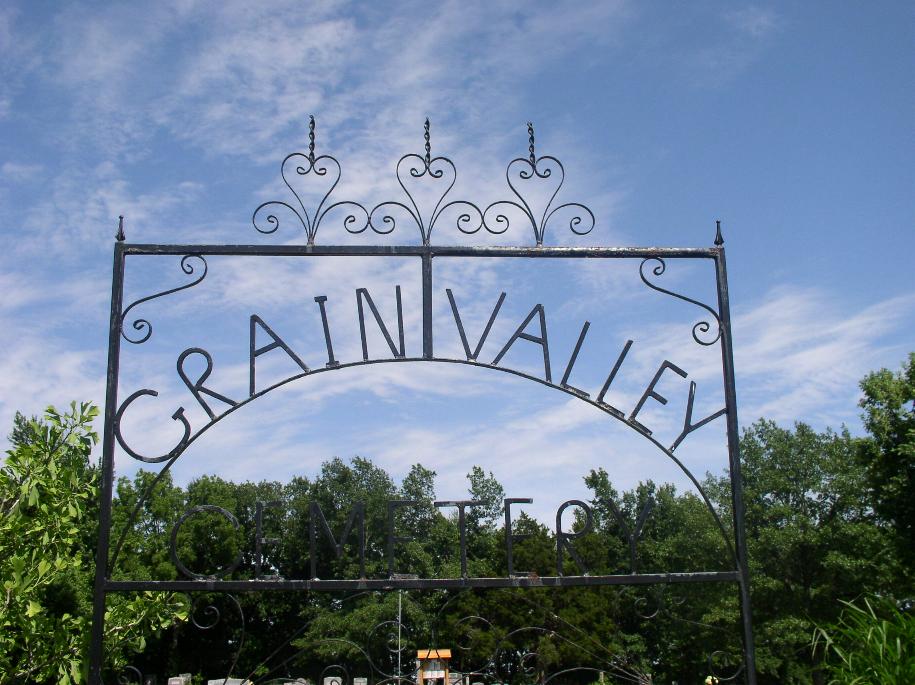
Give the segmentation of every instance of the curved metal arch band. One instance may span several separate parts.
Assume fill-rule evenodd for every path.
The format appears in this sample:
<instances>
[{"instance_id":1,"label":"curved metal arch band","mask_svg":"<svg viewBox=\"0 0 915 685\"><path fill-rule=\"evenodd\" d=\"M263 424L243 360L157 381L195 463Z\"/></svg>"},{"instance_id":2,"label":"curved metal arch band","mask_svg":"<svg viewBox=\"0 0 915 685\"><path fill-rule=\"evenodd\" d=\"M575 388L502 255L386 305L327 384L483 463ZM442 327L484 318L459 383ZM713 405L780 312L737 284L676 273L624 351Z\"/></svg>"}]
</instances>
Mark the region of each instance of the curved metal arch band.
<instances>
[{"instance_id":1,"label":"curved metal arch band","mask_svg":"<svg viewBox=\"0 0 915 685\"><path fill-rule=\"evenodd\" d=\"M596 408L615 419L649 441L678 466L695 487L715 520L735 567L737 563L736 553L719 516L698 480L684 464L671 451L655 438L641 431L624 419L611 412L607 407L590 398L586 398L575 392L519 370L474 361L446 358L404 357L406 358L374 359L344 363L328 368L319 368L297 374L267 387L244 399L217 416L199 429L170 453L163 467L138 501L119 538L109 564L109 568L113 568L127 533L143 503L175 461L201 436L224 418L270 392L299 379L330 371L374 364L416 362L430 362L460 364L502 372L517 376L565 393Z\"/></svg>"}]
</instances>

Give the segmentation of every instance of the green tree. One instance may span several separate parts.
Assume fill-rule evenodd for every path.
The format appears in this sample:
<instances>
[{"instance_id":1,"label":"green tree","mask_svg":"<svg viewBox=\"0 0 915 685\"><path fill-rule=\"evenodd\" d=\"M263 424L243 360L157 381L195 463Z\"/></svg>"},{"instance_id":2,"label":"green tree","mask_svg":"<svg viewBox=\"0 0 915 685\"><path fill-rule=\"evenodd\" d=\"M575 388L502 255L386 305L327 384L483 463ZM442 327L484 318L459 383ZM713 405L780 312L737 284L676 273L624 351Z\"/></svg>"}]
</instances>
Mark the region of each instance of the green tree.
<instances>
[{"instance_id":1,"label":"green tree","mask_svg":"<svg viewBox=\"0 0 915 685\"><path fill-rule=\"evenodd\" d=\"M91 598L98 503L98 467L89 460L92 448L98 439L90 424L99 412L90 403L71 404L71 412L64 414L48 407L43 421L27 421L18 414L10 438L11 446L0 474L0 569L4 594L0 623L0 682L79 683L86 678L88 637L91 619ZM171 595L143 593L128 597L112 597L106 610L105 643L109 666L116 668L125 663L129 654L144 649L146 638L181 618L183 605Z\"/></svg>"},{"instance_id":2,"label":"green tree","mask_svg":"<svg viewBox=\"0 0 915 685\"><path fill-rule=\"evenodd\" d=\"M897 584L902 572L894 552L892 531L879 523L868 501L865 470L858 459L859 441L844 431L838 434L830 430L820 433L803 423L796 423L793 430L779 427L772 421L760 420L745 430L740 443L743 466L745 516L759 669L764 677L780 683L809 682L811 670L816 670L820 663L812 658L808 644L815 625L835 622L841 609L840 600L852 600L863 591L883 592ZM727 477L708 477L705 486L726 520L730 519L730 484Z\"/></svg>"},{"instance_id":3,"label":"green tree","mask_svg":"<svg viewBox=\"0 0 915 685\"><path fill-rule=\"evenodd\" d=\"M118 480L112 506L112 546L121 545L111 571L114 578L129 580L173 580L177 578L177 571L169 555L169 538L172 528L186 508L186 496L183 489L173 484L171 472L166 472L155 482L158 474L140 469L131 480L123 476Z\"/></svg>"},{"instance_id":4,"label":"green tree","mask_svg":"<svg viewBox=\"0 0 915 685\"><path fill-rule=\"evenodd\" d=\"M479 529L487 527L495 527L499 522L499 518L502 511L504 495L504 489L491 471L487 477L485 470L478 466L473 466L467 477L469 484L468 493L472 499L482 504L467 511L468 528Z\"/></svg>"},{"instance_id":5,"label":"green tree","mask_svg":"<svg viewBox=\"0 0 915 685\"><path fill-rule=\"evenodd\" d=\"M901 371L897 373L882 369L866 376L861 383L864 396L859 405L864 409L863 420L872 439L860 442L860 455L866 467L868 483L873 493L874 508L881 517L892 524L898 535L898 549L910 569L915 565L915 452L915 353L911 353Z\"/></svg>"},{"instance_id":6,"label":"green tree","mask_svg":"<svg viewBox=\"0 0 915 685\"><path fill-rule=\"evenodd\" d=\"M586 630L597 625L608 649L634 672L649 673L659 682L700 682L707 672L706 656L720 650L735 654L740 652L738 625L739 617L732 584L698 584L690 587L622 588L617 594L598 589L590 599L589 608L579 613L577 618L585 617ZM592 470L584 481L595 495L591 502L594 515L595 536L590 542L592 550L583 549L605 573L689 572L726 570L733 563L724 538L706 504L692 492L679 493L672 484L657 485L650 480L620 494L613 488L605 469Z\"/></svg>"}]
</instances>

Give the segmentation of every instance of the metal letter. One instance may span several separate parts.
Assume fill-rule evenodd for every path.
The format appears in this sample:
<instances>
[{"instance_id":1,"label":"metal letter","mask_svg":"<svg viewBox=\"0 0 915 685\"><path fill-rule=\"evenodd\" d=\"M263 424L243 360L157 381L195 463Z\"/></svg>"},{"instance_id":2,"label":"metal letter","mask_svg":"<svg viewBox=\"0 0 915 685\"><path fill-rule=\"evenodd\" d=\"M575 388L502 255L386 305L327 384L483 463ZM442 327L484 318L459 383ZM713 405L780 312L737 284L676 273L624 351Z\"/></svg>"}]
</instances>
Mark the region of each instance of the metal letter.
<instances>
[{"instance_id":1,"label":"metal letter","mask_svg":"<svg viewBox=\"0 0 915 685\"><path fill-rule=\"evenodd\" d=\"M255 524L256 528L255 541L255 579L261 579L261 570L263 562L263 544L274 544L280 541L278 538L268 538L263 536L263 516L265 508L279 508L283 505L282 501L275 500L267 502L257 501L256 505ZM278 578L281 576L268 576L271 578Z\"/></svg>"},{"instance_id":2,"label":"metal letter","mask_svg":"<svg viewBox=\"0 0 915 685\"><path fill-rule=\"evenodd\" d=\"M635 419L649 397L653 398L663 405L667 405L668 399L655 392L654 388L665 370L669 368L682 377L686 378L688 374L684 371L668 360L664 360L651 381L634 409L627 420L629 422L649 436L653 432Z\"/></svg>"},{"instance_id":3,"label":"metal letter","mask_svg":"<svg viewBox=\"0 0 915 685\"><path fill-rule=\"evenodd\" d=\"M581 537L591 531L593 520L592 512L589 506L581 500L569 500L562 504L557 511L556 518L557 569L557 576L563 576L563 550L566 550L577 565L582 573L586 575L588 571L584 563L570 542L570 540ZM562 532L562 514L569 506L579 506L585 513L586 517L584 526L579 532L573 533Z\"/></svg>"},{"instance_id":4,"label":"metal letter","mask_svg":"<svg viewBox=\"0 0 915 685\"><path fill-rule=\"evenodd\" d=\"M256 391L255 376L255 361L257 357L278 347L282 348L293 361L305 372L309 371L308 367L276 333L256 314L252 314L250 318L249 374L249 395L253 396ZM256 345L256 326L260 326L274 341L257 349Z\"/></svg>"},{"instance_id":5,"label":"metal letter","mask_svg":"<svg viewBox=\"0 0 915 685\"><path fill-rule=\"evenodd\" d=\"M371 297L366 288L360 288L356 290L357 306L363 355L363 361L369 361L363 306L363 298L367 302L383 336L395 358L405 358L405 350L404 329L402 309L401 289L398 284L395 288L399 337L399 349L395 345Z\"/></svg>"},{"instance_id":6,"label":"metal letter","mask_svg":"<svg viewBox=\"0 0 915 685\"><path fill-rule=\"evenodd\" d=\"M238 403L219 393L205 387L204 384L212 372L213 362L211 355L205 350L201 348L189 348L182 352L177 361L177 371L182 380L209 416L211 420L215 419L215 414L207 403L202 397L203 393L234 407ZM182 368L187 357L193 354L200 354L205 358L207 365L205 370L196 381L192 383Z\"/></svg>"},{"instance_id":7,"label":"metal letter","mask_svg":"<svg viewBox=\"0 0 915 685\"><path fill-rule=\"evenodd\" d=\"M638 567L636 543L642 532L646 521L655 504L653 499L649 498L645 503L636 523L634 531L630 531L628 524L612 499L608 499L604 500L610 509L628 542L630 550L630 559L631 571L634 575L638 573Z\"/></svg>"},{"instance_id":8,"label":"metal letter","mask_svg":"<svg viewBox=\"0 0 915 685\"><path fill-rule=\"evenodd\" d=\"M511 522L511 513L510 509L512 504L530 504L533 502L532 498L506 498L504 501L504 517L505 523L504 527L506 540L507 562L507 569L509 578L514 575L513 557L513 546L514 542L528 538L531 534L513 534Z\"/></svg>"},{"instance_id":9,"label":"metal letter","mask_svg":"<svg viewBox=\"0 0 915 685\"><path fill-rule=\"evenodd\" d=\"M533 342L541 346L543 350L544 365L545 373L545 379L548 383L552 383L546 324L544 306L537 303L493 361L493 365L497 365L515 341L520 338ZM533 318L535 314L539 314L539 320L541 332L540 338L523 332Z\"/></svg>"},{"instance_id":10,"label":"metal letter","mask_svg":"<svg viewBox=\"0 0 915 685\"><path fill-rule=\"evenodd\" d=\"M695 424L691 424L696 387L696 383L692 380L690 383L688 399L684 422L683 430L674 442L669 449L672 453L675 450L687 435L706 424L723 415L728 411L726 407L708 416Z\"/></svg>"},{"instance_id":11,"label":"metal letter","mask_svg":"<svg viewBox=\"0 0 915 685\"><path fill-rule=\"evenodd\" d=\"M561 381L560 387L571 390L585 397L589 397L589 393L568 384L567 382L574 366L581 347L589 329L590 322L585 321L576 344L573 352L570 358Z\"/></svg>"},{"instance_id":12,"label":"metal letter","mask_svg":"<svg viewBox=\"0 0 915 685\"><path fill-rule=\"evenodd\" d=\"M605 396L616 376L633 343L633 340L627 340L610 373L597 397L597 402L607 408L613 414L619 418L624 418L625 414L618 409L608 404L603 402Z\"/></svg>"},{"instance_id":13,"label":"metal letter","mask_svg":"<svg viewBox=\"0 0 915 685\"><path fill-rule=\"evenodd\" d=\"M230 512L222 507L215 505L205 504L190 508L177 520L172 529L170 537L170 556L173 563L179 571L190 578L198 580L203 579L211 580L229 575L236 569L243 559L243 550L239 549L237 554L231 563L226 567L218 570L212 574L199 574L189 570L177 556L177 538L181 527L188 518L196 514L204 512L211 512L220 514L230 522L237 533L239 529L239 523L236 517Z\"/></svg>"},{"instance_id":14,"label":"metal letter","mask_svg":"<svg viewBox=\"0 0 915 685\"><path fill-rule=\"evenodd\" d=\"M473 352L471 352L459 312L451 289L446 289L446 293L449 299L454 317L465 353L467 360L472 361L476 360L488 336L506 296L505 291L501 293L479 340Z\"/></svg>"},{"instance_id":15,"label":"metal letter","mask_svg":"<svg viewBox=\"0 0 915 685\"><path fill-rule=\"evenodd\" d=\"M328 357L327 368L339 367L340 363L335 359L330 334L328 320L325 307L325 303L328 298L323 295L313 298L319 307L321 316Z\"/></svg>"},{"instance_id":16,"label":"metal letter","mask_svg":"<svg viewBox=\"0 0 915 685\"><path fill-rule=\"evenodd\" d=\"M473 500L463 500L459 501L435 501L434 506L439 508L446 507L456 507L458 510L458 521L460 537L460 547L461 575L463 579L467 577L466 533L465 508L480 506L484 502Z\"/></svg>"},{"instance_id":17,"label":"metal letter","mask_svg":"<svg viewBox=\"0 0 915 685\"><path fill-rule=\"evenodd\" d=\"M419 505L419 501L409 500L391 500L387 502L388 508L388 532L387 549L389 577L393 578L395 574L394 568L395 562L394 556L396 543L409 541L413 538L395 536L394 533L396 509L403 507Z\"/></svg>"},{"instance_id":18,"label":"metal letter","mask_svg":"<svg viewBox=\"0 0 915 685\"><path fill-rule=\"evenodd\" d=\"M310 502L310 540L311 574L312 578L316 578L317 564L317 524L320 520L324 531L334 548L337 560L342 558L344 543L350 534L357 517L359 521L358 536L360 572L360 578L365 578L365 503L359 500L353 506L346 523L339 543L335 538L331 529L320 507L317 502Z\"/></svg>"},{"instance_id":19,"label":"metal letter","mask_svg":"<svg viewBox=\"0 0 915 685\"><path fill-rule=\"evenodd\" d=\"M179 452L186 446L191 433L191 427L184 414L184 408L180 407L170 418L182 422L184 429L184 434L174 448L164 455L153 457L146 457L139 454L127 445L121 433L121 422L124 412L131 403L138 398L146 395L154 397L158 396L158 392L150 389L142 389L129 396L117 411L113 424L113 429L116 440L129 455L138 460L149 463L154 463L166 461Z\"/></svg>"}]
</instances>

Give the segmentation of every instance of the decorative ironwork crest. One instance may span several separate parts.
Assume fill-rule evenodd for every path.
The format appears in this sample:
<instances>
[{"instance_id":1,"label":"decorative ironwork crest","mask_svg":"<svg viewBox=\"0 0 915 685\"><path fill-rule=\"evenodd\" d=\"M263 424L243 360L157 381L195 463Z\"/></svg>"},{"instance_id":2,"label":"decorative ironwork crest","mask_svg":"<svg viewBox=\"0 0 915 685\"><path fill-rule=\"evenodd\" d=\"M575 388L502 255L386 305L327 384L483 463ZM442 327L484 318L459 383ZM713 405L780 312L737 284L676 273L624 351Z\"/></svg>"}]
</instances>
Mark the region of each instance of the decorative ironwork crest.
<instances>
[{"instance_id":1,"label":"decorative ironwork crest","mask_svg":"<svg viewBox=\"0 0 915 685\"><path fill-rule=\"evenodd\" d=\"M343 209L343 226L349 233L358 234L370 229L378 234L390 234L397 226L397 214L404 216L418 229L423 245L430 245L433 229L447 210L458 211L454 224L461 233L473 234L483 229L492 234L504 234L511 224L507 211L515 211L524 217L533 233L537 246L543 245L547 225L566 213L569 228L574 234L585 235L595 227L595 216L589 208L577 202L554 203L565 181L565 169L557 158L550 156L536 156L533 124L528 122L529 156L516 158L509 163L505 175L508 188L517 199L498 200L481 209L478 204L467 200L447 200L457 180L457 170L453 160L444 156L432 156L429 118L424 123L425 154L410 153L403 155L395 166L396 179L405 196L405 200L386 200L369 209L359 202L349 200L331 201L331 197L341 178L341 163L331 155L315 156L315 118L309 118L309 153L294 152L286 156L281 164L281 177L295 199L295 203L279 200L266 201L255 209L251 220L257 231L269 235L280 228L279 212L293 216L305 231L308 245L314 245L319 227L326 216L337 209ZM423 211L418 200L416 183L439 188L432 207ZM528 190L538 183L545 187L547 199L540 210ZM311 194L304 182L310 180L320 199L310 212L305 200Z\"/></svg>"}]
</instances>

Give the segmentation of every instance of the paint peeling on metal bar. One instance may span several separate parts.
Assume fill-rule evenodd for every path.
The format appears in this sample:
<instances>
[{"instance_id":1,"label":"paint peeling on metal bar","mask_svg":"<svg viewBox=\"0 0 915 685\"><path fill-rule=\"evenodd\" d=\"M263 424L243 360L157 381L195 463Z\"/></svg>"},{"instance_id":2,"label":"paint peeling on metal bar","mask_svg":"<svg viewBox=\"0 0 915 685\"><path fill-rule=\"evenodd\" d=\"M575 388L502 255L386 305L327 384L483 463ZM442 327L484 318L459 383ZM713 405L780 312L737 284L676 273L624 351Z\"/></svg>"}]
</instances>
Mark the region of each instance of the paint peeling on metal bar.
<instances>
[{"instance_id":1,"label":"paint peeling on metal bar","mask_svg":"<svg viewBox=\"0 0 915 685\"><path fill-rule=\"evenodd\" d=\"M681 258L717 258L721 251L719 247L688 248L672 247L586 247L470 246L376 246L356 245L334 246L296 245L219 245L129 244L123 243L123 249L127 255L179 255L196 254L238 256L250 255L261 256L388 256L495 257L568 258L636 258L654 257Z\"/></svg>"}]
</instances>

